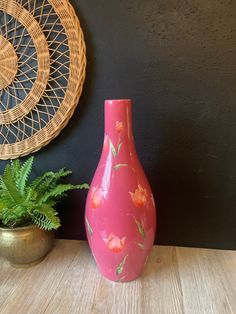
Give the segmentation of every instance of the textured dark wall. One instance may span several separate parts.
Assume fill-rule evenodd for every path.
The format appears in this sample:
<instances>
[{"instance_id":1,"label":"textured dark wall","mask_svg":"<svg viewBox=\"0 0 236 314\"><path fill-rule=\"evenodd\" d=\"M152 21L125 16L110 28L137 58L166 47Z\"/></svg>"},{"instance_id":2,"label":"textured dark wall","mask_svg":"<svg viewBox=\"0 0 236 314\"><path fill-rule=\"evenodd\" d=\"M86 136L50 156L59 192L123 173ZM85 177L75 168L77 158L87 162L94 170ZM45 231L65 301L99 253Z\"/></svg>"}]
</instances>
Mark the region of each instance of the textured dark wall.
<instances>
[{"instance_id":1,"label":"textured dark wall","mask_svg":"<svg viewBox=\"0 0 236 314\"><path fill-rule=\"evenodd\" d=\"M85 36L88 62L86 83L80 103L70 123L54 141L36 154L35 173L50 169L57 169L66 165L74 173L70 180L74 183L83 181L90 182L99 160L103 138L103 101L107 98L132 98L134 102L133 111L134 128L137 150L156 197L158 205L158 219L157 242L161 244L225 248L236 249L236 110L235 106L236 94L236 2L224 0L141 0L114 0L108 1L74 0L72 2L78 13ZM83 219L86 192L75 191L62 204L61 218L63 226L58 235L65 238L85 239Z\"/></svg>"}]
</instances>

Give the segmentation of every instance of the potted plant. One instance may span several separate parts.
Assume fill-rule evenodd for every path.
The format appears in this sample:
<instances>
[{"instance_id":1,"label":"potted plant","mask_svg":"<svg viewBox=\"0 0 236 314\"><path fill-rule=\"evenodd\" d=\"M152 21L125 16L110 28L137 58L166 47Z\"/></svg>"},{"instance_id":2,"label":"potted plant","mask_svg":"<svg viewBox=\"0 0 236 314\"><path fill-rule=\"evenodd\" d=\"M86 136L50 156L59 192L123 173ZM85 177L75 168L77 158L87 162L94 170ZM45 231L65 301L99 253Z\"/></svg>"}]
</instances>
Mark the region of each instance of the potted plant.
<instances>
[{"instance_id":1,"label":"potted plant","mask_svg":"<svg viewBox=\"0 0 236 314\"><path fill-rule=\"evenodd\" d=\"M8 260L13 266L20 267L25 267L33 265L41 261L52 247L54 235L53 230L56 230L60 225L60 221L55 206L59 199L64 196L68 190L89 188L87 184L75 185L59 183L60 179L72 173L64 168L56 172L48 171L31 182L29 182L29 176L32 169L34 157L31 157L22 164L18 158L6 165L4 172L0 177L0 254Z\"/></svg>"}]
</instances>

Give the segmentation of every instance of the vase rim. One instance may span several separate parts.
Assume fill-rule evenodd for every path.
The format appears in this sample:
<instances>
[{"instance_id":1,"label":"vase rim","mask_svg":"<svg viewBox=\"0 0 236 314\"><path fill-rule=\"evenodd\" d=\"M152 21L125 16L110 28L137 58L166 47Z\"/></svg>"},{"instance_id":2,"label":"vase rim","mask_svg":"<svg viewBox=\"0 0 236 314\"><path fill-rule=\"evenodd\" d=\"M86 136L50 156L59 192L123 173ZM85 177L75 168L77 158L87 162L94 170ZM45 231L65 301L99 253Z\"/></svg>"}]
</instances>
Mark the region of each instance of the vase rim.
<instances>
[{"instance_id":1,"label":"vase rim","mask_svg":"<svg viewBox=\"0 0 236 314\"><path fill-rule=\"evenodd\" d=\"M105 103L110 102L132 102L132 99L126 98L128 99L109 99L105 100Z\"/></svg>"}]
</instances>

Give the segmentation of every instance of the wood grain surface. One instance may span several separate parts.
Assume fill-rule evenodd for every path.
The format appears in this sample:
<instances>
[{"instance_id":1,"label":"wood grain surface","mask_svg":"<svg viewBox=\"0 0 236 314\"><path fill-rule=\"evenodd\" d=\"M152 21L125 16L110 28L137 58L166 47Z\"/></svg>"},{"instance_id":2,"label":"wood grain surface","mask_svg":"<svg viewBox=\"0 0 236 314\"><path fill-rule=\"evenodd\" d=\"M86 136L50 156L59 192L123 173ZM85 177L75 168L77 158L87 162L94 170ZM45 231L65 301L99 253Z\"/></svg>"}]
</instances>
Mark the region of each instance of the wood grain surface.
<instances>
[{"instance_id":1,"label":"wood grain surface","mask_svg":"<svg viewBox=\"0 0 236 314\"><path fill-rule=\"evenodd\" d=\"M143 314L158 313L162 314L169 313L186 313L193 314L212 313L216 314L231 313L236 314L236 251L231 251L161 246L154 246L145 270L142 276L135 281L127 283L115 283L102 278L97 269L88 247L87 242L70 240L57 240L54 248L42 263L27 269L14 269L4 260L0 259L0 314L50 313L54 314L91 313L112 313Z\"/></svg>"}]
</instances>

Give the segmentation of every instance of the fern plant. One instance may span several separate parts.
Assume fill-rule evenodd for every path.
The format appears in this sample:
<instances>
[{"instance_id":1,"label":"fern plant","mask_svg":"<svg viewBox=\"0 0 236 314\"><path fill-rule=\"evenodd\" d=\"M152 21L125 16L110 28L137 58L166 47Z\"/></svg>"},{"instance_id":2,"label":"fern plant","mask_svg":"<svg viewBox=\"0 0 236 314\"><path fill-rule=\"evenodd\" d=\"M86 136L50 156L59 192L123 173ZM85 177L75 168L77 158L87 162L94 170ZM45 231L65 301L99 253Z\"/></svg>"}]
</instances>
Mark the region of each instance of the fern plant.
<instances>
[{"instance_id":1,"label":"fern plant","mask_svg":"<svg viewBox=\"0 0 236 314\"><path fill-rule=\"evenodd\" d=\"M33 182L29 182L29 176L32 169L34 158L31 157L22 164L18 158L6 165L4 172L0 177L0 224L5 227L10 228L14 228L34 224L38 226L39 228L47 230L57 229L60 225L60 220L57 212L54 207L59 199L67 194L68 190L79 189L86 189L90 186L86 184L77 185L65 184L60 184L59 182L61 178L71 174L71 171L66 170L65 168L61 169L57 172L47 172L37 178Z\"/></svg>"}]
</instances>

